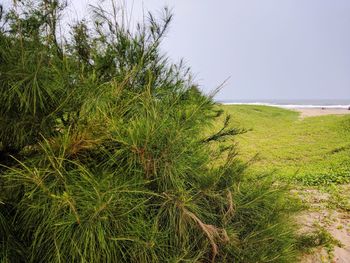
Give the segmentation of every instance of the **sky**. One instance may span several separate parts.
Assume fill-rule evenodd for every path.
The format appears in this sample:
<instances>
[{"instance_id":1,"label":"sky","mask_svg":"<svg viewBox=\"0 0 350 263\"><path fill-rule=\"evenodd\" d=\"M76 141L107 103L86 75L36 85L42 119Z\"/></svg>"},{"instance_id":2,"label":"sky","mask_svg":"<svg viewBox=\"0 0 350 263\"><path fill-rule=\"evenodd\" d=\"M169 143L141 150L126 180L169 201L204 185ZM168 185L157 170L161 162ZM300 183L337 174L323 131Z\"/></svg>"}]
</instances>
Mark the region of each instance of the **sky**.
<instances>
[{"instance_id":1,"label":"sky","mask_svg":"<svg viewBox=\"0 0 350 263\"><path fill-rule=\"evenodd\" d=\"M143 9L158 13L162 7L167 6L173 11L174 19L162 48L174 62L184 59L187 65L191 67L196 81L204 91L209 93L221 84L224 80L229 79L216 97L219 100L271 100L350 99L350 0L222 0L218 1L208 0L124 0L135 17L139 17ZM70 7L72 16L86 17L87 4L97 2L92 0L73 0Z\"/></svg>"}]
</instances>

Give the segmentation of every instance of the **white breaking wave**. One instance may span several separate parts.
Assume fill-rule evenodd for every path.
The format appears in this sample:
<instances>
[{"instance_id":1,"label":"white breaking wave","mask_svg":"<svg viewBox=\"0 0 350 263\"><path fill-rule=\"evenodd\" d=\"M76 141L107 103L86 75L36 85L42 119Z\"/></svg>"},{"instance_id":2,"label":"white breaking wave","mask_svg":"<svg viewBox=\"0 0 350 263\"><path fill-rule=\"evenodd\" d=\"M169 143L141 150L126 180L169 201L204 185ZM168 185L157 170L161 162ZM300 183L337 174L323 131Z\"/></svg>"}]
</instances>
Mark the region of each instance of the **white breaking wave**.
<instances>
[{"instance_id":1,"label":"white breaking wave","mask_svg":"<svg viewBox=\"0 0 350 263\"><path fill-rule=\"evenodd\" d=\"M246 102L248 103L240 102L223 102L220 104L227 105L257 105L268 106L284 108L290 109L303 108L317 108L334 109L348 109L350 106L350 104L346 105L312 105L292 104L275 104L271 103L255 102Z\"/></svg>"}]
</instances>

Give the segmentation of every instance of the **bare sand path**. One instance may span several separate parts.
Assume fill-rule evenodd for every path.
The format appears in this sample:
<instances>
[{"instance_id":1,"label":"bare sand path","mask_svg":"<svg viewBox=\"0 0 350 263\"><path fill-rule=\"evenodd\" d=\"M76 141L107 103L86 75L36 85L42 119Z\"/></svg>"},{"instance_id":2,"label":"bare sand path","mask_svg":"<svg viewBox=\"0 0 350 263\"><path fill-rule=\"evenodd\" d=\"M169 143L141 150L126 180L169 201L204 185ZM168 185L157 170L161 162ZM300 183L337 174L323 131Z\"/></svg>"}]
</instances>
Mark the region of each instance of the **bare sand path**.
<instances>
[{"instance_id":1,"label":"bare sand path","mask_svg":"<svg viewBox=\"0 0 350 263\"><path fill-rule=\"evenodd\" d=\"M309 254L305 254L299 263L322 263L326 262L337 263L350 263L350 212L345 210L334 207L331 207L329 202L331 197L329 194L321 192L315 189L307 189L299 192L301 198L309 204L311 208L300 216L299 221L302 226L302 232L309 232L318 228L321 227L328 231L341 245L334 245L331 251L327 251L327 249L323 247L316 248ZM350 190L350 185L338 186L345 192L344 197L348 197L346 201L350 202L350 196L346 195Z\"/></svg>"},{"instance_id":2,"label":"bare sand path","mask_svg":"<svg viewBox=\"0 0 350 263\"><path fill-rule=\"evenodd\" d=\"M299 112L300 112L300 117L302 118L318 116L329 115L341 115L350 114L350 110L346 109L336 108L297 108L292 110Z\"/></svg>"}]
</instances>

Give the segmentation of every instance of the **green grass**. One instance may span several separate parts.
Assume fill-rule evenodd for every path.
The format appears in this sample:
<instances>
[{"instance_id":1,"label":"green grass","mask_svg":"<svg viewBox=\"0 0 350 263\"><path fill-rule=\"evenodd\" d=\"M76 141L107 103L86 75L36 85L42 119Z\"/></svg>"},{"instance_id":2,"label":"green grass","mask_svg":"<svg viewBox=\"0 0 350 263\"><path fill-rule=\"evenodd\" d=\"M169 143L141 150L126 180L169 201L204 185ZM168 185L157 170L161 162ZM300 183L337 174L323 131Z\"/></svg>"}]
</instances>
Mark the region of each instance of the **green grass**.
<instances>
[{"instance_id":1,"label":"green grass","mask_svg":"<svg viewBox=\"0 0 350 263\"><path fill-rule=\"evenodd\" d=\"M222 107L226 113L232 115L234 123L249 130L244 135L240 135L238 139L239 151L242 158L247 161L255 157L255 161L250 168L259 171L274 171L275 175L282 179L290 179L299 181L306 185L327 185L333 183L350 183L350 115L340 116L330 115L326 116L312 117L301 119L298 112L275 107L244 105L226 105Z\"/></svg>"}]
</instances>

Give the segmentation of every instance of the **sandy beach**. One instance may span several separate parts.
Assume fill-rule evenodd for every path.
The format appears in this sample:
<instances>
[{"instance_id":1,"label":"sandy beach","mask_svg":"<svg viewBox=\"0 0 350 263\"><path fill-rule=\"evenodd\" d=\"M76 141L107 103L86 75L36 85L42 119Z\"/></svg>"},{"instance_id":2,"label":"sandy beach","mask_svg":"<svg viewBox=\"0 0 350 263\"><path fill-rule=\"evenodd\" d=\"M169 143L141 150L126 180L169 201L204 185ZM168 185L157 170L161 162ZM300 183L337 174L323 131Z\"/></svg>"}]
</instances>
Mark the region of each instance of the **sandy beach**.
<instances>
[{"instance_id":1,"label":"sandy beach","mask_svg":"<svg viewBox=\"0 0 350 263\"><path fill-rule=\"evenodd\" d=\"M325 109L319 108L298 108L293 110L300 112L300 117L302 118L318 116L327 115L339 115L350 114L350 110L342 108L323 108Z\"/></svg>"}]
</instances>

